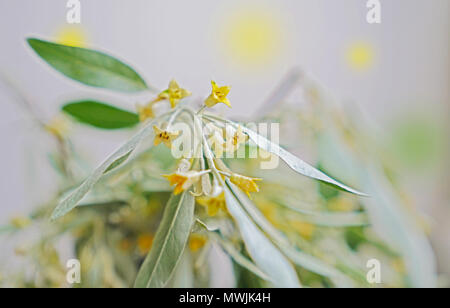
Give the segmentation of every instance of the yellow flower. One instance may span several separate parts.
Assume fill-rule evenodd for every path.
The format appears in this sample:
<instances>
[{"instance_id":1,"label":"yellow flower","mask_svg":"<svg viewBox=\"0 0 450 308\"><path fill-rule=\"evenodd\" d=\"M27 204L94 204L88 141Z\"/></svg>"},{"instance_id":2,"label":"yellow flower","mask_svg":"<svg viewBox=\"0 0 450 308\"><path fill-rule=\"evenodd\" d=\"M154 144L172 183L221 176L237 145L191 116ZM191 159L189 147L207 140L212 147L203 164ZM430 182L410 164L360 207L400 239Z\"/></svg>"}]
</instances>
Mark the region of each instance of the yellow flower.
<instances>
[{"instance_id":1,"label":"yellow flower","mask_svg":"<svg viewBox=\"0 0 450 308\"><path fill-rule=\"evenodd\" d=\"M207 208L207 212L209 216L215 216L218 212L221 209L225 210L226 208L225 197L223 192L217 196L213 196L209 197L205 196L203 197L199 197L196 199L199 204L206 207Z\"/></svg>"},{"instance_id":2,"label":"yellow flower","mask_svg":"<svg viewBox=\"0 0 450 308\"><path fill-rule=\"evenodd\" d=\"M200 178L203 175L211 171L207 170L208 171L196 171L190 170L192 171L182 172L177 172L173 174L169 175L162 175L167 178L170 184L171 185L175 185L174 194L176 195L187 189L197 182Z\"/></svg>"},{"instance_id":3,"label":"yellow flower","mask_svg":"<svg viewBox=\"0 0 450 308\"><path fill-rule=\"evenodd\" d=\"M139 251L142 255L146 254L150 250L153 243L154 237L152 234L148 233L147 233L139 236L137 240L137 244Z\"/></svg>"},{"instance_id":4,"label":"yellow flower","mask_svg":"<svg viewBox=\"0 0 450 308\"><path fill-rule=\"evenodd\" d=\"M227 130L226 133L227 138L226 145L226 151L229 153L234 153L239 147L239 146L247 141L248 137L247 135L243 133L243 130L241 126L238 126L238 128L230 133L230 130Z\"/></svg>"},{"instance_id":5,"label":"yellow flower","mask_svg":"<svg viewBox=\"0 0 450 308\"><path fill-rule=\"evenodd\" d=\"M155 135L154 144L156 146L160 144L161 142L165 144L169 149L172 147L172 141L178 137L180 133L179 131L172 132L165 130L163 130L156 126L153 126L154 131Z\"/></svg>"},{"instance_id":6,"label":"yellow flower","mask_svg":"<svg viewBox=\"0 0 450 308\"><path fill-rule=\"evenodd\" d=\"M256 181L261 181L262 179L257 178L253 178L237 174L232 174L230 178L231 182L236 185L242 190L250 197L250 192L259 192L259 188L255 182Z\"/></svg>"},{"instance_id":7,"label":"yellow flower","mask_svg":"<svg viewBox=\"0 0 450 308\"><path fill-rule=\"evenodd\" d=\"M148 119L153 118L154 118L154 114L152 106L152 104L151 103L144 106L137 104L136 107L138 112L139 118L140 121L143 122Z\"/></svg>"},{"instance_id":8,"label":"yellow flower","mask_svg":"<svg viewBox=\"0 0 450 308\"><path fill-rule=\"evenodd\" d=\"M182 88L179 87L178 83L174 80L172 80L169 84L169 88L158 95L159 100L160 99L168 99L170 102L172 108L175 108L177 104L178 104L180 100L191 95L191 92Z\"/></svg>"},{"instance_id":9,"label":"yellow flower","mask_svg":"<svg viewBox=\"0 0 450 308\"><path fill-rule=\"evenodd\" d=\"M204 235L200 234L196 234L192 233L189 239L189 245L188 243L189 248L192 252L196 252L197 251L205 245L207 241L207 237Z\"/></svg>"},{"instance_id":10,"label":"yellow flower","mask_svg":"<svg viewBox=\"0 0 450 308\"><path fill-rule=\"evenodd\" d=\"M214 81L211 81L212 87L212 91L210 95L205 101L205 105L208 107L212 107L218 103L223 103L227 105L229 107L231 107L230 101L228 100L227 96L230 91L231 88L228 86L219 87Z\"/></svg>"}]
</instances>

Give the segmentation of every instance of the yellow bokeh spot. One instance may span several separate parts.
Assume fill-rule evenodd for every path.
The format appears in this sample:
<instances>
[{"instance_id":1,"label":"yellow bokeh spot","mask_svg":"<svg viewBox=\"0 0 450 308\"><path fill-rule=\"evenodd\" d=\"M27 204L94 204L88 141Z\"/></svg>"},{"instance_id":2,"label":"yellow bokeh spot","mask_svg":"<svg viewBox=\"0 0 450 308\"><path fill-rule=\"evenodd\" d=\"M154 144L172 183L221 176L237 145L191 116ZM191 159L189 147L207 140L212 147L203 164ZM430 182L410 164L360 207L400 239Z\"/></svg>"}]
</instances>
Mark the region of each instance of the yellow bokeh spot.
<instances>
[{"instance_id":1,"label":"yellow bokeh spot","mask_svg":"<svg viewBox=\"0 0 450 308\"><path fill-rule=\"evenodd\" d=\"M347 212L354 211L358 209L358 205L355 201L355 200L351 198L347 198L338 196L339 197L335 197L328 201L328 208L330 211L334 211Z\"/></svg>"},{"instance_id":2,"label":"yellow bokeh spot","mask_svg":"<svg viewBox=\"0 0 450 308\"><path fill-rule=\"evenodd\" d=\"M283 45L283 29L281 20L276 17L269 9L257 8L244 8L232 14L226 18L223 26L223 30L220 36L220 48L236 62L240 65L249 66L258 66L274 60L279 56Z\"/></svg>"},{"instance_id":3,"label":"yellow bokeh spot","mask_svg":"<svg viewBox=\"0 0 450 308\"><path fill-rule=\"evenodd\" d=\"M79 25L66 25L59 29L56 33L55 37L57 43L70 46L77 47L84 47L87 45L88 37L87 33L85 29Z\"/></svg>"},{"instance_id":4,"label":"yellow bokeh spot","mask_svg":"<svg viewBox=\"0 0 450 308\"><path fill-rule=\"evenodd\" d=\"M373 48L370 44L359 42L352 45L348 48L346 58L347 56L347 61L351 68L355 69L360 71L369 69L373 66L374 62L375 53Z\"/></svg>"},{"instance_id":5,"label":"yellow bokeh spot","mask_svg":"<svg viewBox=\"0 0 450 308\"><path fill-rule=\"evenodd\" d=\"M188 244L189 248L192 252L195 252L202 248L207 242L207 238L206 236L201 234L196 234L194 233L190 236Z\"/></svg>"},{"instance_id":6,"label":"yellow bokeh spot","mask_svg":"<svg viewBox=\"0 0 450 308\"><path fill-rule=\"evenodd\" d=\"M314 225L309 223L296 220L295 221L291 221L291 225L295 231L299 233L300 236L308 240L310 240L312 237L315 230L315 226Z\"/></svg>"}]
</instances>

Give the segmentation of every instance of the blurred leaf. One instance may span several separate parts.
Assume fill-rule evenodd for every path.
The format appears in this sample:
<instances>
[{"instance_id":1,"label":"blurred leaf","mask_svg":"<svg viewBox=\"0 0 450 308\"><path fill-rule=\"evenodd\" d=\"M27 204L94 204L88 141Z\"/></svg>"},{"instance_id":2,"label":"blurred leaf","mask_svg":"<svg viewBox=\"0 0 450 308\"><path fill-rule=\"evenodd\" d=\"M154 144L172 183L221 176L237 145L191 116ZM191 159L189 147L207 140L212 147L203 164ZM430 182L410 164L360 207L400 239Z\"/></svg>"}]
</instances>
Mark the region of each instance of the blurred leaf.
<instances>
[{"instance_id":1,"label":"blurred leaf","mask_svg":"<svg viewBox=\"0 0 450 308\"><path fill-rule=\"evenodd\" d=\"M412 215L406 208L386 178L380 173L380 169L372 166L360 169L360 170L366 189L370 189L372 197L365 202L365 206L376 233L388 244L398 250L405 260L410 285L415 288L434 288L437 284L437 277L436 262L432 247L425 233L418 226Z\"/></svg>"},{"instance_id":2,"label":"blurred leaf","mask_svg":"<svg viewBox=\"0 0 450 308\"><path fill-rule=\"evenodd\" d=\"M319 150L322 157L329 157L326 168L341 176L345 175L349 179L360 182L370 194L371 198L365 199L363 204L374 231L387 245L396 249L405 260L410 285L414 287L436 287L436 265L432 248L423 231L417 226L416 217L404 206L403 201L399 198L398 193L386 177L379 162L368 162L366 157L361 161L345 144L337 135L327 134L320 138Z\"/></svg>"},{"instance_id":3,"label":"blurred leaf","mask_svg":"<svg viewBox=\"0 0 450 308\"><path fill-rule=\"evenodd\" d=\"M350 248L355 251L357 250L359 245L365 242L367 242L367 240L364 234L364 229L360 227L353 227L345 231L345 235L344 236L347 243Z\"/></svg>"},{"instance_id":4,"label":"blurred leaf","mask_svg":"<svg viewBox=\"0 0 450 308\"><path fill-rule=\"evenodd\" d=\"M297 208L283 203L278 203L282 206L299 213L304 215L303 217L305 221L316 225L328 227L344 227L367 226L369 222L367 215L363 212L319 212L309 211Z\"/></svg>"},{"instance_id":5,"label":"blurred leaf","mask_svg":"<svg viewBox=\"0 0 450 308\"><path fill-rule=\"evenodd\" d=\"M52 67L71 79L75 80L90 86L104 88L125 92L136 92L144 90L148 88L145 82L131 67L116 59L106 54L93 50L76 47L71 47L41 40L30 37L27 41L33 50Z\"/></svg>"},{"instance_id":6,"label":"blurred leaf","mask_svg":"<svg viewBox=\"0 0 450 308\"><path fill-rule=\"evenodd\" d=\"M232 191L233 184L227 183L229 185L225 189L225 195L227 208L239 227L243 239L250 255L255 262L260 268L264 268L274 285L278 287L301 287L300 283L294 268L290 263L271 242L258 228L251 220Z\"/></svg>"},{"instance_id":7,"label":"blurred leaf","mask_svg":"<svg viewBox=\"0 0 450 308\"><path fill-rule=\"evenodd\" d=\"M64 215L76 207L81 200L103 176L106 170L108 170L113 165L117 166L117 160L126 155L137 147L141 141L153 133L153 128L152 126L154 121L150 121L145 127L106 159L91 175L86 178L86 180L59 203L51 215L52 220L56 219Z\"/></svg>"},{"instance_id":8,"label":"blurred leaf","mask_svg":"<svg viewBox=\"0 0 450 308\"><path fill-rule=\"evenodd\" d=\"M139 182L139 184L143 191L147 193L156 192L171 192L173 191L173 187L166 181L164 181L160 179L155 178L151 178L149 177Z\"/></svg>"},{"instance_id":9,"label":"blurred leaf","mask_svg":"<svg viewBox=\"0 0 450 308\"><path fill-rule=\"evenodd\" d=\"M178 195L172 195L165 209L162 220L156 233L152 247L143 264L139 272L135 282L135 287L141 288L144 287L164 287L168 281L177 264L181 257L189 236L193 222L194 208L195 203L193 195L188 191Z\"/></svg>"},{"instance_id":10,"label":"blurred leaf","mask_svg":"<svg viewBox=\"0 0 450 308\"><path fill-rule=\"evenodd\" d=\"M171 155L171 151L172 150L167 147L153 147L150 152L149 155L149 159L159 164L162 169L162 170L167 171L171 170L174 166L176 162L175 158Z\"/></svg>"},{"instance_id":11,"label":"blurred leaf","mask_svg":"<svg viewBox=\"0 0 450 308\"><path fill-rule=\"evenodd\" d=\"M261 279L250 271L236 263L234 263L234 272L237 277L237 283L236 287L239 288L267 288L267 283L263 280Z\"/></svg>"},{"instance_id":12,"label":"blurred leaf","mask_svg":"<svg viewBox=\"0 0 450 308\"><path fill-rule=\"evenodd\" d=\"M245 257L238 251L235 248L232 243L226 241L220 236L213 233L213 236L217 241L223 249L236 263L245 268L262 279L270 282L270 277L266 274L257 266L252 262Z\"/></svg>"},{"instance_id":13,"label":"blurred leaf","mask_svg":"<svg viewBox=\"0 0 450 308\"><path fill-rule=\"evenodd\" d=\"M439 120L436 116L432 117L428 115L417 115L411 114L402 119L397 119L395 125L391 128L392 132L388 141L389 150L395 158L397 163L402 167L408 168L408 170L425 171L431 168L438 166L439 161L444 150L446 140L445 129L441 127Z\"/></svg>"},{"instance_id":14,"label":"blurred leaf","mask_svg":"<svg viewBox=\"0 0 450 308\"><path fill-rule=\"evenodd\" d=\"M80 122L91 125L98 128L109 129L115 129L131 127L136 125L140 122L137 114L109 105L100 102L90 101L84 101L74 102L67 104L62 107L62 110L75 118Z\"/></svg>"},{"instance_id":15,"label":"blurred leaf","mask_svg":"<svg viewBox=\"0 0 450 308\"><path fill-rule=\"evenodd\" d=\"M17 228L11 225L3 225L5 226L0 226L0 234L2 234L12 232L17 230Z\"/></svg>"}]
</instances>

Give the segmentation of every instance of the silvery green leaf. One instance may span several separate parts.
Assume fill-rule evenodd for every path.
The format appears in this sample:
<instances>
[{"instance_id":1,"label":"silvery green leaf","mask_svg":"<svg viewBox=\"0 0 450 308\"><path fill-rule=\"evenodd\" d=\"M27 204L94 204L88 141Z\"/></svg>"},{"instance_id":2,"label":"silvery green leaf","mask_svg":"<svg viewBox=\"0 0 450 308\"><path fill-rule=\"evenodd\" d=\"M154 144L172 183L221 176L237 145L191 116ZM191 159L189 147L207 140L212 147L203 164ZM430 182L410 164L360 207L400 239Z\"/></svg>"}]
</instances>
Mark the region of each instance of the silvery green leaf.
<instances>
[{"instance_id":1,"label":"silvery green leaf","mask_svg":"<svg viewBox=\"0 0 450 308\"><path fill-rule=\"evenodd\" d=\"M127 160L127 159L131 154L133 150L130 150L128 153L122 156L117 159L112 163L108 166L108 168L103 172L106 173L114 169L119 166Z\"/></svg>"},{"instance_id":2,"label":"silvery green leaf","mask_svg":"<svg viewBox=\"0 0 450 308\"><path fill-rule=\"evenodd\" d=\"M194 274L193 270L192 257L187 249L185 250L171 280L170 286L176 288L194 288Z\"/></svg>"},{"instance_id":3,"label":"silvery green leaf","mask_svg":"<svg viewBox=\"0 0 450 308\"><path fill-rule=\"evenodd\" d=\"M286 258L258 228L249 217L232 191L230 187L225 187L225 194L227 209L238 225L239 229L249 254L258 266L265 269L266 273L270 278L273 284L277 287L301 287L300 283L294 268Z\"/></svg>"},{"instance_id":4,"label":"silvery green leaf","mask_svg":"<svg viewBox=\"0 0 450 308\"><path fill-rule=\"evenodd\" d=\"M169 192L173 191L173 187L166 181L164 181L160 179L147 178L140 182L140 186L141 186L143 191L150 192Z\"/></svg>"},{"instance_id":5,"label":"silvery green leaf","mask_svg":"<svg viewBox=\"0 0 450 308\"><path fill-rule=\"evenodd\" d=\"M54 220L66 214L78 205L78 204L82 199L102 177L106 171L119 166L118 162L122 158L129 155L139 144L143 139L149 137L153 132L153 126L152 128L153 121L151 121L139 132L107 158L92 174L85 179L83 183L74 190L58 204L52 214L51 219ZM123 159L120 163L124 163Z\"/></svg>"},{"instance_id":6,"label":"silvery green leaf","mask_svg":"<svg viewBox=\"0 0 450 308\"><path fill-rule=\"evenodd\" d=\"M315 168L271 141L248 128L241 126L243 130L258 147L264 150L280 157L293 170L303 175L323 182L345 191L361 196L367 196L367 195L335 180L319 170ZM237 123L211 115L204 115L206 117L228 123L237 127Z\"/></svg>"},{"instance_id":7,"label":"silvery green leaf","mask_svg":"<svg viewBox=\"0 0 450 308\"><path fill-rule=\"evenodd\" d=\"M169 280L181 257L189 237L194 218L194 198L188 190L179 195L173 195L168 202L164 211L163 217L156 233L151 249L139 271L134 286L140 288L144 287L153 288L164 287Z\"/></svg>"},{"instance_id":8,"label":"silvery green leaf","mask_svg":"<svg viewBox=\"0 0 450 308\"><path fill-rule=\"evenodd\" d=\"M270 277L266 274L260 269L250 260L244 256L235 248L233 244L225 239L222 234L218 227L211 226L201 220L197 218L196 221L199 226L203 229L209 231L209 236L217 242L222 248L235 262L248 270L257 276L266 281L270 281Z\"/></svg>"},{"instance_id":9,"label":"silvery green leaf","mask_svg":"<svg viewBox=\"0 0 450 308\"><path fill-rule=\"evenodd\" d=\"M226 241L220 236L215 233L211 235L219 244L222 248L236 263L245 268L257 276L266 281L270 281L270 277L266 274L256 265L244 256L234 247L232 243Z\"/></svg>"},{"instance_id":10,"label":"silvery green leaf","mask_svg":"<svg viewBox=\"0 0 450 308\"><path fill-rule=\"evenodd\" d=\"M282 203L277 203L282 206L293 211L303 214L304 221L320 226L329 227L344 227L367 226L369 223L369 221L366 213L362 212L319 212L306 210L302 209Z\"/></svg>"},{"instance_id":11,"label":"silvery green leaf","mask_svg":"<svg viewBox=\"0 0 450 308\"><path fill-rule=\"evenodd\" d=\"M235 274L235 267L232 258L216 243L210 243L209 246L208 257L209 277L209 286L212 288L235 288L237 284L237 278Z\"/></svg>"}]
</instances>

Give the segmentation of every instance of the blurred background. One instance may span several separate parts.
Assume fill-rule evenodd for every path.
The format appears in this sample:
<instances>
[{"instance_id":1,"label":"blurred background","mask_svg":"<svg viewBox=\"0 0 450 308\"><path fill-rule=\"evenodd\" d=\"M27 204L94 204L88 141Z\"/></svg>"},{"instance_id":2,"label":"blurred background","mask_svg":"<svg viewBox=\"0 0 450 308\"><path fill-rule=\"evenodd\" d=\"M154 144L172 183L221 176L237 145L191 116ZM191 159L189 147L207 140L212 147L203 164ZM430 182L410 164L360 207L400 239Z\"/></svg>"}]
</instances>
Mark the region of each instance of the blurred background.
<instances>
[{"instance_id":1,"label":"blurred background","mask_svg":"<svg viewBox=\"0 0 450 308\"><path fill-rule=\"evenodd\" d=\"M210 79L232 86L230 97L233 107L229 110L223 107L220 111L231 116L251 115L256 113L277 84L294 68L298 68L321 85L336 100L346 106L357 106L364 117L364 125L376 132L386 152L393 157L402 182L411 194L413 204L427 217L432 245L437 257L439 273L450 273L450 209L448 147L449 133L448 120L450 109L449 78L449 0L381 0L381 24L368 24L366 20L367 9L365 0L277 0L179 1L133 0L126 1L112 0L81 1L81 24L71 25L66 22L66 0L1 0L0 5L0 36L2 40L0 55L0 73L18 87L46 120L57 114L62 103L73 98L102 97L132 111L141 97L123 97L114 93L92 90L64 78L44 64L26 45L25 38L32 36L68 44L98 49L120 57L137 69L150 85L162 90L173 77L200 98L210 92ZM33 206L50 198L54 192L55 182L46 160L46 147L30 124L28 115L5 87L0 87L1 114L0 129L2 148L0 161L2 173L0 187L3 202L0 207L0 225L13 217L26 214ZM98 133L94 137L91 133L80 134L75 141L89 156L95 164L124 140L128 133Z\"/></svg>"}]
</instances>

